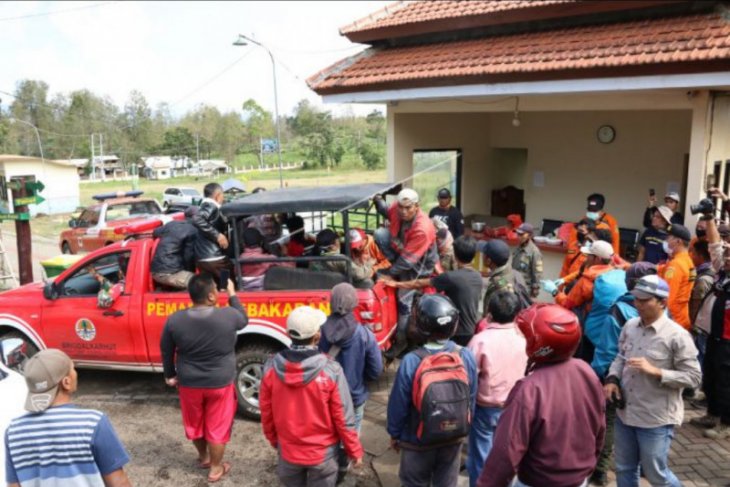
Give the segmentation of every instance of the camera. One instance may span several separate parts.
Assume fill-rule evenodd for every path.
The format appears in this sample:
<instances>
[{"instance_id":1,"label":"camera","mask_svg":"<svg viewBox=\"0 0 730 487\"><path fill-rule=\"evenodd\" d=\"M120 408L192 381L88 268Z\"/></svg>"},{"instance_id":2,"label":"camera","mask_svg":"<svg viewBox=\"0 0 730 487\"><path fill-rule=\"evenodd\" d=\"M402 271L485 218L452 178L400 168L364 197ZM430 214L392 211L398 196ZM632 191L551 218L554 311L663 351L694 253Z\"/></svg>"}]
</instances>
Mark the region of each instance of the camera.
<instances>
[{"instance_id":1,"label":"camera","mask_svg":"<svg viewBox=\"0 0 730 487\"><path fill-rule=\"evenodd\" d=\"M714 213L715 209L714 204L712 200L708 198L704 198L694 205L690 205L690 211L692 215L701 214L706 215L710 215Z\"/></svg>"}]
</instances>

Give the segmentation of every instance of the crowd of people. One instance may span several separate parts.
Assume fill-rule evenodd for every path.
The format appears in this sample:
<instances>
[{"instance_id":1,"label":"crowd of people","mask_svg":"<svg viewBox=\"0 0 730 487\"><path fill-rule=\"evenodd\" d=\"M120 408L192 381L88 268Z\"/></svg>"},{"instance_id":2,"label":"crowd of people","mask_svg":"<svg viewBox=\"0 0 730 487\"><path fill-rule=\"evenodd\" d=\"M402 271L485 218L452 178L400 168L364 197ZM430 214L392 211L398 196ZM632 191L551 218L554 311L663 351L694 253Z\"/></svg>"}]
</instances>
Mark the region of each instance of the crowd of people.
<instances>
[{"instance_id":1,"label":"crowd of people","mask_svg":"<svg viewBox=\"0 0 730 487\"><path fill-rule=\"evenodd\" d=\"M658 208L652 194L636 263L622 259L617 220L604 210L606 199L598 193L588 196L586 214L571 226L561 275L547 280L531 224L514 222L515 251L499 237L478 241L464 230L462 214L451 205L451 193L444 189L438 192L439 205L426 216L416 190L402 189L390 206L378 195L373 201L388 223L370 236L355 228L349 236L353 260L321 260L313 270L349 273L353 281L336 285L330 292L330 315L306 306L294 309L285 322L291 346L274 355L265 366L259 396L263 435L279 455L276 473L284 486L332 486L344 479L350 469L362 468L364 453L360 436L369 383L378 378L389 363L401 358L388 400L386 429L392 449L400 454L399 480L403 486L454 486L463 465L473 487L606 485L613 455L618 487L638 487L641 474L654 486L681 486L667 462L675 429L684 420L684 397L707 413L694 421L709 439L730 438L730 231L718 222L711 198L697 205L700 219L693 236L678 213L679 195L670 192ZM183 222L161 228L155 280L163 285L187 288L194 306L169 316L160 340L165 381L178 389L185 435L194 445L199 466L208 472L208 482L217 482L232 470L224 458L235 415L236 334L248 324L232 280L227 287L229 307L216 307L228 243L219 209L223 193L213 185L206 186L204 203ZM88 479L73 485L130 486L123 468L130 460L104 413L73 407L76 376L72 362L61 351L43 350L26 364L29 414L14 421L6 434L8 484L50 486L58 478ZM398 320L394 340L383 355L372 332L358 321L356 283L376 279L397 290ZM258 219L242 230L243 258L265 255L265 245L279 238L271 220ZM292 252L314 245L325 257L341 255L340 235L327 228L312 239L299 230ZM244 272L244 289L254 288L271 263L261 262ZM28 440L26 433L51 428L59 439L49 444ZM72 442L77 451L63 467L48 467ZM70 431L80 418L89 423L88 434L70 439ZM723 202L721 211L730 209L730 198L714 188L709 196ZM541 290L553 296L554 303L536 302ZM293 220L290 228L303 229L303 222ZM473 266L479 252L484 269ZM192 273L191 261L203 272Z\"/></svg>"}]
</instances>

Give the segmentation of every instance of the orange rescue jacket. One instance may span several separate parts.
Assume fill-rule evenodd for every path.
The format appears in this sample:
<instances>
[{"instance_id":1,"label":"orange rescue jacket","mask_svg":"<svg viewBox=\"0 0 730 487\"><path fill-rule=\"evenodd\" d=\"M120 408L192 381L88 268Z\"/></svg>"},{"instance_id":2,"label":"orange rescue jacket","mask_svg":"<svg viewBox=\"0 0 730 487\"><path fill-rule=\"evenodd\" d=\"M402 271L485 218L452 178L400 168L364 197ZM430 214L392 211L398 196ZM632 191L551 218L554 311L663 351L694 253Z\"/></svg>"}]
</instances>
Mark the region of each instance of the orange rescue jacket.
<instances>
[{"instance_id":1,"label":"orange rescue jacket","mask_svg":"<svg viewBox=\"0 0 730 487\"><path fill-rule=\"evenodd\" d=\"M689 330L691 326L689 311L689 303L696 275L696 270L687 250L684 250L672 256L671 260L667 263L658 267L659 275L668 283L670 291L667 305L671 319L679 324L686 329Z\"/></svg>"},{"instance_id":2,"label":"orange rescue jacket","mask_svg":"<svg viewBox=\"0 0 730 487\"><path fill-rule=\"evenodd\" d=\"M610 264L599 264L586 269L568 294L561 292L555 296L555 302L560 305L568 309L576 308L587 303L586 311L589 311L593 296L594 281L600 275L616 268Z\"/></svg>"}]
</instances>

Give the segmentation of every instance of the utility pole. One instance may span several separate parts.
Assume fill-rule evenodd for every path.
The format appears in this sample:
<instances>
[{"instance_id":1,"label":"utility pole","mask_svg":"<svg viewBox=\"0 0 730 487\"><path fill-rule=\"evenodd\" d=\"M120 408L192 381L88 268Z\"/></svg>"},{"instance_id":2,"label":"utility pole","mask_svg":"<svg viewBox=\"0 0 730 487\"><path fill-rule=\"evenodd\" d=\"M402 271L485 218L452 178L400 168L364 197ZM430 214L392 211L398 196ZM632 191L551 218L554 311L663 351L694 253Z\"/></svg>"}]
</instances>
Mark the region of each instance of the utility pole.
<instances>
[{"instance_id":1,"label":"utility pole","mask_svg":"<svg viewBox=\"0 0 730 487\"><path fill-rule=\"evenodd\" d=\"M95 157L94 138L94 133L90 134L91 142L91 172L90 179L95 181L96 177L96 161Z\"/></svg>"},{"instance_id":2,"label":"utility pole","mask_svg":"<svg viewBox=\"0 0 730 487\"><path fill-rule=\"evenodd\" d=\"M16 242L18 253L18 259L19 281L21 285L27 284L33 282L32 248L32 237L29 219L20 219L21 215L28 215L29 210L27 205L16 205L15 203L20 199L28 196L25 178L20 178L19 181L15 181L9 185L11 188L15 214L18 214L18 219L15 220L16 238Z\"/></svg>"},{"instance_id":3,"label":"utility pole","mask_svg":"<svg viewBox=\"0 0 730 487\"><path fill-rule=\"evenodd\" d=\"M100 143L99 141L100 149L101 171L102 181L105 181L105 164L103 152L103 134L99 134Z\"/></svg>"},{"instance_id":4,"label":"utility pole","mask_svg":"<svg viewBox=\"0 0 730 487\"><path fill-rule=\"evenodd\" d=\"M196 133L196 163L200 164L199 163L200 159L199 140L199 133L200 132Z\"/></svg>"}]
</instances>

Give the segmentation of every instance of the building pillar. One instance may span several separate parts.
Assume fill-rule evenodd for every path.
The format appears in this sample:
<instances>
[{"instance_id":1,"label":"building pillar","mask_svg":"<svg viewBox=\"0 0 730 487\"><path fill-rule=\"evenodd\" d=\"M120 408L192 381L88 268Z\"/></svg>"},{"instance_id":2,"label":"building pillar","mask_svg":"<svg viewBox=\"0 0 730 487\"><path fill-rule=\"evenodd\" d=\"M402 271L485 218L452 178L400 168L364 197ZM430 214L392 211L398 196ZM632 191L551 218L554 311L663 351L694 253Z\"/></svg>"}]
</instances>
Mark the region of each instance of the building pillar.
<instances>
[{"instance_id":1,"label":"building pillar","mask_svg":"<svg viewBox=\"0 0 730 487\"><path fill-rule=\"evenodd\" d=\"M392 108L390 106L386 106L386 157L387 179L390 182L396 182L395 153L395 115Z\"/></svg>"},{"instance_id":2,"label":"building pillar","mask_svg":"<svg viewBox=\"0 0 730 487\"><path fill-rule=\"evenodd\" d=\"M692 230L697 223L697 217L690 214L689 206L696 203L705 196L705 186L706 176L711 170L712 162L707 160L707 155L711 134L709 128L712 124L710 107L712 100L712 96L707 90L696 92L692 101L693 106L690 142L688 171L686 187L686 194L683 211L685 218L685 225Z\"/></svg>"}]
</instances>

